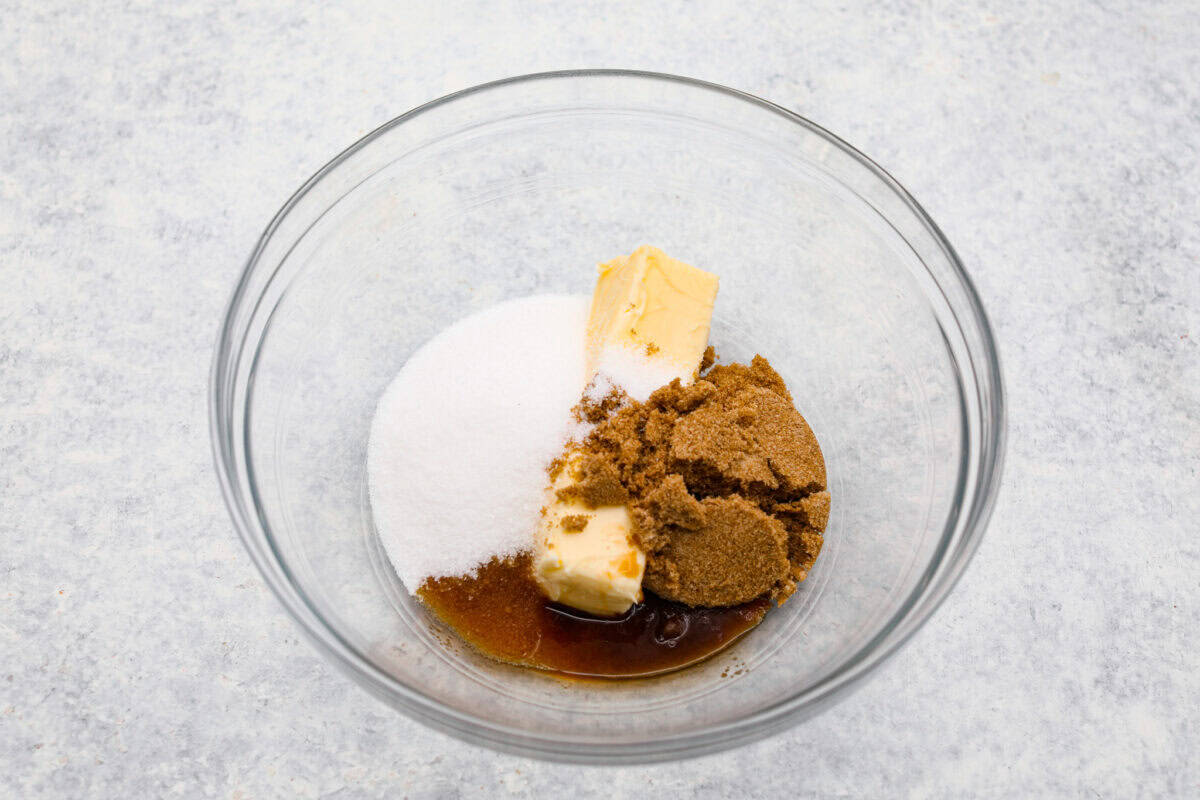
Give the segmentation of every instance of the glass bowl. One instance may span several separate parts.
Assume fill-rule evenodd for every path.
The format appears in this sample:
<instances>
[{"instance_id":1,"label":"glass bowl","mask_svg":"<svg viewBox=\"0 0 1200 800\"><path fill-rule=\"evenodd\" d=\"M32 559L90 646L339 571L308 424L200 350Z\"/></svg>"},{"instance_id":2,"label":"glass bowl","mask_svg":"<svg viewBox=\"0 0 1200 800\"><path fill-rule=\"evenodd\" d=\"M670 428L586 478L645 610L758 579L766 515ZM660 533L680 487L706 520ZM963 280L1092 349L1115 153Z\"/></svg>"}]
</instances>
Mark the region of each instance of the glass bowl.
<instances>
[{"instance_id":1,"label":"glass bowl","mask_svg":"<svg viewBox=\"0 0 1200 800\"><path fill-rule=\"evenodd\" d=\"M234 523L267 583L323 654L366 689L417 720L476 743L534 756L582 762L638 762L698 755L766 736L812 715L843 696L911 636L945 598L979 543L998 485L1005 430L1001 380L993 336L974 290L951 246L923 210L887 173L840 139L780 106L716 85L665 75L605 70L538 74L491 83L441 98L385 124L334 159L295 193L260 237L233 295L218 340L211 379L211 425L217 472ZM380 550L367 499L365 469L369 423L383 389L414 350L449 323L502 300L537 293L591 293L595 264L646 243L721 275L712 339L725 361L764 353L785 379L823 446L834 505L824 551L798 594L732 647L705 662L666 676L630 681L569 680L489 661L461 643L403 590Z\"/></svg>"}]
</instances>

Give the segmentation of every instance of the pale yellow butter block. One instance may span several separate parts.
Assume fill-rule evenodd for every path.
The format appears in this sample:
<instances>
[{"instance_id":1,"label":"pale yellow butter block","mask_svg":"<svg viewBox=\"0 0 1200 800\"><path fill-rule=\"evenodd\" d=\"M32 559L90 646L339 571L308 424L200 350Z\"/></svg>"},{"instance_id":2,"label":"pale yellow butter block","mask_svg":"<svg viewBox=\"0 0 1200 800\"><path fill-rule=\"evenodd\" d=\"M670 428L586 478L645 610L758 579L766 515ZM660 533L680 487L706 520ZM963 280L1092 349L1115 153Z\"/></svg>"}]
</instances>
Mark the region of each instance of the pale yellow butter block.
<instances>
[{"instance_id":1,"label":"pale yellow butter block","mask_svg":"<svg viewBox=\"0 0 1200 800\"><path fill-rule=\"evenodd\" d=\"M580 457L576 453L562 469L547 493L546 505L536 535L533 566L534 576L545 595L551 600L601 616L622 614L642 598L641 585L645 567L645 554L632 543L632 517L625 505L590 508L579 501L558 501L555 492L577 480ZM587 518L582 530L567 530L578 526L580 516ZM563 527L566 518L574 518L569 526Z\"/></svg>"},{"instance_id":2,"label":"pale yellow butter block","mask_svg":"<svg viewBox=\"0 0 1200 800\"><path fill-rule=\"evenodd\" d=\"M706 348L718 284L718 276L672 258L654 247L642 246L631 254L600 265L587 328L588 377L602 373L636 399L645 400L652 391L676 378L690 382ZM631 513L625 505L589 508L581 502L558 500L556 492L578 480L579 453L573 454L547 491L546 502L535 540L533 569L537 582L549 599L601 616L620 615L642 599L641 584L645 568L645 554L633 543ZM581 530L574 530L582 517L586 520Z\"/></svg>"},{"instance_id":3,"label":"pale yellow butter block","mask_svg":"<svg viewBox=\"0 0 1200 800\"><path fill-rule=\"evenodd\" d=\"M588 373L593 376L601 368L607 349L628 350L659 370L668 382L673 376L689 383L706 347L719 280L716 275L673 258L652 246L641 246L630 255L600 265L588 323Z\"/></svg>"}]
</instances>

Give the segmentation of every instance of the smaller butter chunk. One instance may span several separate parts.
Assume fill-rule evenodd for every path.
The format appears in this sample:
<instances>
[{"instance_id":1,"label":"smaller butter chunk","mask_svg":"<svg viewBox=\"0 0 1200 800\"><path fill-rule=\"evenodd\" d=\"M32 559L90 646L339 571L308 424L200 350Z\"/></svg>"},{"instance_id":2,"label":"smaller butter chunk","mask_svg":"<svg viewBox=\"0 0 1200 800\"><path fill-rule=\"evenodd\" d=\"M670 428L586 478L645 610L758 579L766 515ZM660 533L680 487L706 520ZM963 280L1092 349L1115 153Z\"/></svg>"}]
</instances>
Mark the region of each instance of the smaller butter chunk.
<instances>
[{"instance_id":1,"label":"smaller butter chunk","mask_svg":"<svg viewBox=\"0 0 1200 800\"><path fill-rule=\"evenodd\" d=\"M580 490L581 482L597 475L585 470L586 459L574 452L557 472L553 484L546 490L544 511L535 538L532 568L535 580L548 599L600 616L611 616L623 613L642 598L641 585L645 567L645 555L632 541L633 520L629 509L625 504L594 504L586 501L604 496ZM626 496L618 481L622 499Z\"/></svg>"}]
</instances>

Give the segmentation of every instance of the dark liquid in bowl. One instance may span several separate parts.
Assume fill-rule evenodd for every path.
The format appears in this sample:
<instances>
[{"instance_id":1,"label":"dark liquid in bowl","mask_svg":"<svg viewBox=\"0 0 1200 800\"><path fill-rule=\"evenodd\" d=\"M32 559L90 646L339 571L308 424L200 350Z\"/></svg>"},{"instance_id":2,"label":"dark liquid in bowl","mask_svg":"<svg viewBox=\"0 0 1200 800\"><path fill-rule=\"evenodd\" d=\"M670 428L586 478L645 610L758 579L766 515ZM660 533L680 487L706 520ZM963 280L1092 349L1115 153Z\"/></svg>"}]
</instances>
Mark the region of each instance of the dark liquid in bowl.
<instances>
[{"instance_id":1,"label":"dark liquid in bowl","mask_svg":"<svg viewBox=\"0 0 1200 800\"><path fill-rule=\"evenodd\" d=\"M426 580L418 593L427 606L462 638L487 655L502 661L573 675L611 678L644 676L673 670L697 662L723 649L760 622L770 604L764 599L729 608L694 608L659 598L647 591L644 601L619 618L602 619L545 600L531 576L529 555L504 560L493 559L472 576Z\"/></svg>"}]
</instances>

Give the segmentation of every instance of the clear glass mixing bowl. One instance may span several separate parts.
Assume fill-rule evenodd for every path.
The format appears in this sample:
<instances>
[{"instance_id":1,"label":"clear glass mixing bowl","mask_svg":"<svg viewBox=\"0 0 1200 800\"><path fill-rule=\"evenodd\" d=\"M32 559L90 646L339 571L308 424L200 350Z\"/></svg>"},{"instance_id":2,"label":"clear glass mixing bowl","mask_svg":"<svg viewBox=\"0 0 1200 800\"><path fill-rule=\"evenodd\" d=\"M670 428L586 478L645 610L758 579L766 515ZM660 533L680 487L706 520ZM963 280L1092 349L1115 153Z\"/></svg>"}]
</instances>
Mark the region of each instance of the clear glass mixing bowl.
<instances>
[{"instance_id":1,"label":"clear glass mixing bowl","mask_svg":"<svg viewBox=\"0 0 1200 800\"><path fill-rule=\"evenodd\" d=\"M919 205L883 170L835 136L781 107L720 86L665 75L587 70L519 77L456 93L411 111L366 136L324 167L289 200L264 232L233 295L218 341L211 381L211 425L218 477L237 529L270 587L324 655L363 686L412 717L475 743L536 756L586 762L633 762L697 755L762 737L810 716L845 694L912 635L949 592L979 543L998 485L1004 429L1001 377L992 335L976 294L953 249ZM712 341L727 360L764 353L787 381L823 446L834 504L824 552L797 594L733 647L710 660L666 677L626 682L573 682L492 662L461 644L403 591L380 551L365 490L367 431L379 395L412 351L451 322L504 299L543 292L591 292L594 264L647 242L721 275Z\"/></svg>"}]
</instances>

